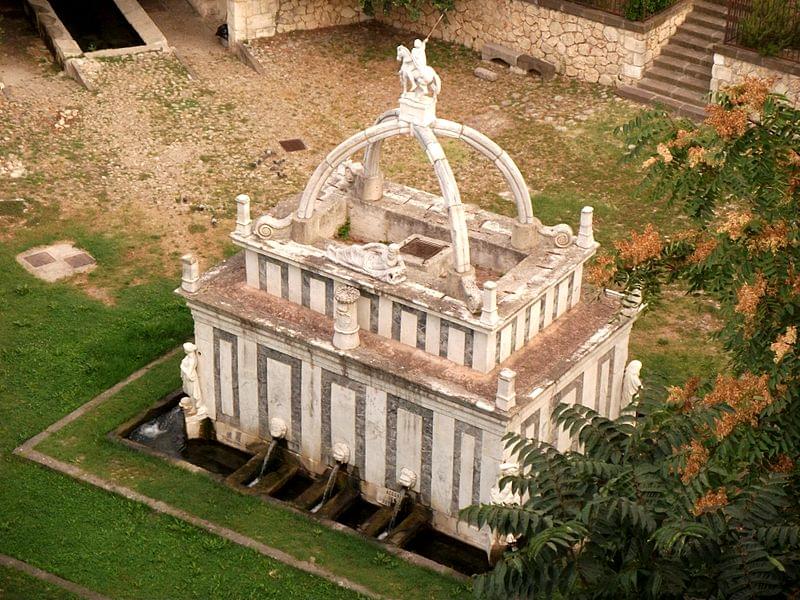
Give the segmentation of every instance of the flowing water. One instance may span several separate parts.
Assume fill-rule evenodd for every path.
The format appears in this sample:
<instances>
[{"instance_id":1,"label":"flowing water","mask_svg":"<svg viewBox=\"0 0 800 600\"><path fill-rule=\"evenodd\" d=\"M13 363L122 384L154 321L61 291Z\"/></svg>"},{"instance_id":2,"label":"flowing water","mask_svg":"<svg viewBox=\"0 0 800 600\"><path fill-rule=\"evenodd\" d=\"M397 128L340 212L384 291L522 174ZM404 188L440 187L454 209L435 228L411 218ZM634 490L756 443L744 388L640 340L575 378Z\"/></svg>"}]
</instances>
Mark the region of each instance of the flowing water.
<instances>
[{"instance_id":1,"label":"flowing water","mask_svg":"<svg viewBox=\"0 0 800 600\"><path fill-rule=\"evenodd\" d=\"M320 504L323 505L328 501L333 490L335 486L337 476L342 464L337 462L333 467L330 474L323 494L322 499Z\"/></svg>"},{"instance_id":2,"label":"flowing water","mask_svg":"<svg viewBox=\"0 0 800 600\"><path fill-rule=\"evenodd\" d=\"M395 503L393 512L392 517L387 528L385 532L387 536L391 533L397 524L397 520L399 516L406 497L407 488L403 487Z\"/></svg>"},{"instance_id":3,"label":"flowing water","mask_svg":"<svg viewBox=\"0 0 800 600\"><path fill-rule=\"evenodd\" d=\"M178 458L186 446L186 435L185 422L182 410L178 405L171 409L140 425L129 434L130 439Z\"/></svg>"},{"instance_id":4,"label":"flowing water","mask_svg":"<svg viewBox=\"0 0 800 600\"><path fill-rule=\"evenodd\" d=\"M273 438L270 443L263 459L260 470L258 474L246 487L251 488L257 484L263 477L267 470L268 465L271 457L277 444L278 440Z\"/></svg>"}]
</instances>

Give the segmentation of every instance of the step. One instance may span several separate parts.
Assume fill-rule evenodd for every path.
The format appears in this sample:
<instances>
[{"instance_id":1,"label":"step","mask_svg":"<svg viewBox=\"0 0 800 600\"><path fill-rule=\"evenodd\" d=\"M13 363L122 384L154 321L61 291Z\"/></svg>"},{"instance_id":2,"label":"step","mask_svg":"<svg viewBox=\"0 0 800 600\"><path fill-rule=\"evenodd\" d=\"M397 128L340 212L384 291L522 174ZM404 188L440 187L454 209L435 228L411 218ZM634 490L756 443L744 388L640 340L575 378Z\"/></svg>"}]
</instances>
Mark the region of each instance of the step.
<instances>
[{"instance_id":1,"label":"step","mask_svg":"<svg viewBox=\"0 0 800 600\"><path fill-rule=\"evenodd\" d=\"M670 57L678 60L696 65L711 70L713 63L713 55L709 52L695 50L681 46L669 44L663 48L660 56L665 57Z\"/></svg>"},{"instance_id":2,"label":"step","mask_svg":"<svg viewBox=\"0 0 800 600\"><path fill-rule=\"evenodd\" d=\"M649 79L645 77L637 83L637 88L653 92L662 96L669 97L685 103L692 104L699 106L705 106L705 94L697 90L688 89L661 81Z\"/></svg>"},{"instance_id":3,"label":"step","mask_svg":"<svg viewBox=\"0 0 800 600\"><path fill-rule=\"evenodd\" d=\"M652 68L647 70L643 80L650 79L666 83L688 90L694 90L702 94L709 91L710 77L698 77L688 74L683 74L668 70L662 67L654 65Z\"/></svg>"},{"instance_id":4,"label":"step","mask_svg":"<svg viewBox=\"0 0 800 600\"><path fill-rule=\"evenodd\" d=\"M691 14L701 14L708 15L725 20L727 16L728 11L726 6L714 4L710 2L696 1Z\"/></svg>"},{"instance_id":5,"label":"step","mask_svg":"<svg viewBox=\"0 0 800 600\"><path fill-rule=\"evenodd\" d=\"M617 95L640 103L659 106L677 114L691 119L697 121L701 121L706 117L704 107L697 105L683 102L667 97L662 97L655 93L630 86L622 85L616 88Z\"/></svg>"},{"instance_id":6,"label":"step","mask_svg":"<svg viewBox=\"0 0 800 600\"><path fill-rule=\"evenodd\" d=\"M721 42L724 37L724 29L721 30L712 28L692 22L687 23L685 21L678 29L676 33L687 34L704 41L716 43Z\"/></svg>"},{"instance_id":7,"label":"step","mask_svg":"<svg viewBox=\"0 0 800 600\"><path fill-rule=\"evenodd\" d=\"M684 33L679 30L670 39L668 46L675 45L712 55L712 48L716 42L711 42L700 39L692 35Z\"/></svg>"},{"instance_id":8,"label":"step","mask_svg":"<svg viewBox=\"0 0 800 600\"><path fill-rule=\"evenodd\" d=\"M660 67L678 74L687 74L695 76L699 78L711 78L711 65L700 65L672 56L666 56L663 53L654 60L653 67Z\"/></svg>"},{"instance_id":9,"label":"step","mask_svg":"<svg viewBox=\"0 0 800 600\"><path fill-rule=\"evenodd\" d=\"M684 25L690 23L704 26L724 33L726 26L726 20L724 16L719 16L709 13L694 11L689 14L684 22Z\"/></svg>"}]
</instances>

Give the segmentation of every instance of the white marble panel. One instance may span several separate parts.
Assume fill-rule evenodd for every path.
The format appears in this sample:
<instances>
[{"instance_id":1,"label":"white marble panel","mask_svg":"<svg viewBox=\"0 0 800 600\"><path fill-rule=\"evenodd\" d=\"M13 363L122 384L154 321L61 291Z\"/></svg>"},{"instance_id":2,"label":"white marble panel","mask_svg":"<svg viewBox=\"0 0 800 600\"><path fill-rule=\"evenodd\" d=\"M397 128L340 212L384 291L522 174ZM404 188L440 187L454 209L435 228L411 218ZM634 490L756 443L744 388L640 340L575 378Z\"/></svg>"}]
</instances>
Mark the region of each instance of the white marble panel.
<instances>
[{"instance_id":1,"label":"white marble panel","mask_svg":"<svg viewBox=\"0 0 800 600\"><path fill-rule=\"evenodd\" d=\"M573 276L573 285L571 302L571 306L577 305L580 299L582 284L583 268L583 264L580 264L576 269Z\"/></svg>"},{"instance_id":2,"label":"white marble panel","mask_svg":"<svg viewBox=\"0 0 800 600\"><path fill-rule=\"evenodd\" d=\"M384 296L379 296L379 307L378 330L379 335L390 338L392 337L392 301Z\"/></svg>"},{"instance_id":3,"label":"white marble panel","mask_svg":"<svg viewBox=\"0 0 800 600\"><path fill-rule=\"evenodd\" d=\"M553 308L555 301L555 291L554 287L550 287L546 293L544 311L545 309L544 327L547 327L552 321Z\"/></svg>"},{"instance_id":4,"label":"white marble panel","mask_svg":"<svg viewBox=\"0 0 800 600\"><path fill-rule=\"evenodd\" d=\"M473 437L469 435L462 435L461 440L460 469L458 499L459 497L458 506L459 510L472 504L472 491L475 451L475 441Z\"/></svg>"},{"instance_id":5,"label":"white marble panel","mask_svg":"<svg viewBox=\"0 0 800 600\"><path fill-rule=\"evenodd\" d=\"M324 282L310 277L309 284L309 301L311 309L322 314L325 314L326 304L326 287Z\"/></svg>"},{"instance_id":6,"label":"white marble panel","mask_svg":"<svg viewBox=\"0 0 800 600\"><path fill-rule=\"evenodd\" d=\"M357 464L357 452L355 427L356 415L356 396L354 391L332 382L331 387L331 442L332 446L340 442L347 444L350 450L350 464Z\"/></svg>"},{"instance_id":7,"label":"white marble panel","mask_svg":"<svg viewBox=\"0 0 800 600\"><path fill-rule=\"evenodd\" d=\"M258 255L255 251L247 249L245 253L246 282L247 286L256 289L260 289L260 280Z\"/></svg>"},{"instance_id":8,"label":"white marble panel","mask_svg":"<svg viewBox=\"0 0 800 600\"><path fill-rule=\"evenodd\" d=\"M562 451L569 449L571 441L568 431L562 426L558 426L557 440L556 447ZM560 402L569 405L574 405L576 401L576 389L573 387L569 392L561 396Z\"/></svg>"},{"instance_id":9,"label":"white marble panel","mask_svg":"<svg viewBox=\"0 0 800 600\"><path fill-rule=\"evenodd\" d=\"M560 284L558 288L557 309L557 315L560 316L569 308L569 277Z\"/></svg>"},{"instance_id":10,"label":"white marble panel","mask_svg":"<svg viewBox=\"0 0 800 600\"><path fill-rule=\"evenodd\" d=\"M240 428L245 432L255 436L259 435L258 403L257 344L253 341L242 336L238 336L239 398Z\"/></svg>"},{"instance_id":11,"label":"white marble panel","mask_svg":"<svg viewBox=\"0 0 800 600\"><path fill-rule=\"evenodd\" d=\"M414 491L420 492L421 458L421 447L423 427L423 421L421 416L398 408L397 413L396 469L395 477L399 477L402 468L409 468L418 475Z\"/></svg>"},{"instance_id":12,"label":"white marble panel","mask_svg":"<svg viewBox=\"0 0 800 600\"><path fill-rule=\"evenodd\" d=\"M269 294L280 297L282 289L281 280L281 270L280 265L270 262L266 262L266 275L267 279L266 284L266 289Z\"/></svg>"},{"instance_id":13,"label":"white marble panel","mask_svg":"<svg viewBox=\"0 0 800 600\"><path fill-rule=\"evenodd\" d=\"M367 331L370 331L371 303L369 298L362 296L357 300L357 318L359 327Z\"/></svg>"},{"instance_id":14,"label":"white marble panel","mask_svg":"<svg viewBox=\"0 0 800 600\"><path fill-rule=\"evenodd\" d=\"M503 361L511 355L512 349L512 340L511 336L512 332L512 326L506 326L500 333L500 354L499 359L501 363Z\"/></svg>"},{"instance_id":15,"label":"white marble panel","mask_svg":"<svg viewBox=\"0 0 800 600\"><path fill-rule=\"evenodd\" d=\"M465 347L466 335L464 331L451 327L448 333L447 356L448 360L464 365Z\"/></svg>"},{"instance_id":16,"label":"white marble panel","mask_svg":"<svg viewBox=\"0 0 800 600\"><path fill-rule=\"evenodd\" d=\"M416 314L402 310L400 314L400 342L412 347L416 347L417 331L417 322L418 320Z\"/></svg>"},{"instance_id":17,"label":"white marble panel","mask_svg":"<svg viewBox=\"0 0 800 600\"><path fill-rule=\"evenodd\" d=\"M525 345L525 337L526 333L525 329L526 321L526 315L527 311L523 309L516 318L517 322L516 329L516 338L514 341L514 349L517 350L521 348Z\"/></svg>"},{"instance_id":18,"label":"white marble panel","mask_svg":"<svg viewBox=\"0 0 800 600\"><path fill-rule=\"evenodd\" d=\"M233 385L232 345L229 341L219 339L219 353L220 393L220 401L222 413L229 416L234 416Z\"/></svg>"},{"instance_id":19,"label":"white marble panel","mask_svg":"<svg viewBox=\"0 0 800 600\"><path fill-rule=\"evenodd\" d=\"M291 402L291 367L286 363L267 358L267 393L268 413L271 418L279 418L284 421L288 429L287 436L291 436L292 427Z\"/></svg>"},{"instance_id":20,"label":"white marble panel","mask_svg":"<svg viewBox=\"0 0 800 600\"><path fill-rule=\"evenodd\" d=\"M533 338L539 331L540 315L541 303L538 298L534 303L531 309L531 315L529 323L529 339Z\"/></svg>"},{"instance_id":21,"label":"white marble panel","mask_svg":"<svg viewBox=\"0 0 800 600\"><path fill-rule=\"evenodd\" d=\"M453 451L454 429L455 422L453 418L434 412L433 417L433 436L434 442L432 450L432 469L431 504L433 509L447 513L451 512L453 475L452 469L453 465Z\"/></svg>"},{"instance_id":22,"label":"white marble panel","mask_svg":"<svg viewBox=\"0 0 800 600\"><path fill-rule=\"evenodd\" d=\"M499 466L503 461L504 445L501 437L484 431L482 441L481 476L480 483L480 503L486 503L490 502L490 493L492 488L496 485L499 475Z\"/></svg>"},{"instance_id":23,"label":"white marble panel","mask_svg":"<svg viewBox=\"0 0 800 600\"><path fill-rule=\"evenodd\" d=\"M365 471L364 478L368 481L383 486L385 481L386 426L386 411L387 397L386 392L367 386L366 391L365 422Z\"/></svg>"},{"instance_id":24,"label":"white marble panel","mask_svg":"<svg viewBox=\"0 0 800 600\"><path fill-rule=\"evenodd\" d=\"M473 340L473 368L483 373L487 373L495 367L496 333L487 334L482 332L476 331Z\"/></svg>"},{"instance_id":25,"label":"white marble panel","mask_svg":"<svg viewBox=\"0 0 800 600\"><path fill-rule=\"evenodd\" d=\"M292 302L298 304L302 304L302 274L299 267L292 265L288 265L288 299Z\"/></svg>"},{"instance_id":26,"label":"white marble panel","mask_svg":"<svg viewBox=\"0 0 800 600\"><path fill-rule=\"evenodd\" d=\"M322 460L321 453L321 368L302 361L301 395L301 453L317 463Z\"/></svg>"},{"instance_id":27,"label":"white marble panel","mask_svg":"<svg viewBox=\"0 0 800 600\"><path fill-rule=\"evenodd\" d=\"M213 336L213 327L196 319L195 320L195 343L198 349L198 375L205 404L210 417L215 419L215 390Z\"/></svg>"},{"instance_id":28,"label":"white marble panel","mask_svg":"<svg viewBox=\"0 0 800 600\"><path fill-rule=\"evenodd\" d=\"M438 357L440 350L440 332L441 318L428 312L426 324L426 330L425 351Z\"/></svg>"}]
</instances>

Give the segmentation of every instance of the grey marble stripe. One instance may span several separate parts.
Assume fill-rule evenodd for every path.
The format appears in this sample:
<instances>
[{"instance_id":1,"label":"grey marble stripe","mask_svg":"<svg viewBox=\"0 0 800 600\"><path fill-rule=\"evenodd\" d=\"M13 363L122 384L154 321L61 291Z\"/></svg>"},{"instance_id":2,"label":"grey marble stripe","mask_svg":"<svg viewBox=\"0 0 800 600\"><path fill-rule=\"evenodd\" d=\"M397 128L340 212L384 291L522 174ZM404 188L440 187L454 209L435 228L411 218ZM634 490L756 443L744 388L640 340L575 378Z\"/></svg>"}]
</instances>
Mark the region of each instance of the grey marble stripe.
<instances>
[{"instance_id":1,"label":"grey marble stripe","mask_svg":"<svg viewBox=\"0 0 800 600\"><path fill-rule=\"evenodd\" d=\"M257 351L258 407L259 435L262 439L269 439L269 405L268 401L269 393L269 374L268 363L269 359L288 365L291 373L290 392L291 428L292 436L288 443L290 449L296 451L300 449L302 417L301 394L302 360L258 344Z\"/></svg>"},{"instance_id":2,"label":"grey marble stripe","mask_svg":"<svg viewBox=\"0 0 800 600\"><path fill-rule=\"evenodd\" d=\"M524 420L521 426L521 432L523 436L533 439L538 440L540 439L541 431L541 409L537 409L534 413ZM531 425L535 425L533 435L529 435L528 430Z\"/></svg>"},{"instance_id":3,"label":"grey marble stripe","mask_svg":"<svg viewBox=\"0 0 800 600\"><path fill-rule=\"evenodd\" d=\"M368 299L370 308L369 321L369 330L374 333L378 333L379 311L379 301L378 296L369 292L360 289L361 297Z\"/></svg>"},{"instance_id":4,"label":"grey marble stripe","mask_svg":"<svg viewBox=\"0 0 800 600\"><path fill-rule=\"evenodd\" d=\"M451 502L451 513L457 516L459 509L459 501L461 477L461 456L462 444L464 435L468 435L474 438L474 450L471 489L471 502L476 505L480 500L480 481L482 462L482 431L478 428L458 420L455 420L453 447L453 480Z\"/></svg>"},{"instance_id":5,"label":"grey marble stripe","mask_svg":"<svg viewBox=\"0 0 800 600\"><path fill-rule=\"evenodd\" d=\"M524 342L526 345L530 338L530 329L533 307L533 303L525 310L524 327Z\"/></svg>"},{"instance_id":6,"label":"grey marble stripe","mask_svg":"<svg viewBox=\"0 0 800 600\"><path fill-rule=\"evenodd\" d=\"M510 349L511 353L518 349L516 345L517 341L517 336L518 318L514 318L511 324L511 328Z\"/></svg>"},{"instance_id":7,"label":"grey marble stripe","mask_svg":"<svg viewBox=\"0 0 800 600\"><path fill-rule=\"evenodd\" d=\"M577 271L573 271L569 278L567 298L567 309L572 306L572 299L575 287L576 280L577 276Z\"/></svg>"},{"instance_id":8,"label":"grey marble stripe","mask_svg":"<svg viewBox=\"0 0 800 600\"><path fill-rule=\"evenodd\" d=\"M402 313L406 312L414 314L416 318L416 335L415 340L416 348L423 350L425 349L425 345L427 326L427 313L423 311L413 308L397 302L392 302L392 339L399 341L401 338Z\"/></svg>"},{"instance_id":9,"label":"grey marble stripe","mask_svg":"<svg viewBox=\"0 0 800 600\"><path fill-rule=\"evenodd\" d=\"M355 398L355 420L354 427L356 443L356 448L350 449L354 454L359 477L363 477L365 472L365 431L366 385L351 380L344 376L322 369L321 374L321 420L322 442L322 458L332 463L331 452L334 441L332 437L332 410L331 403L332 387L334 383L340 387L353 391Z\"/></svg>"},{"instance_id":10,"label":"grey marble stripe","mask_svg":"<svg viewBox=\"0 0 800 600\"><path fill-rule=\"evenodd\" d=\"M538 332L540 333L544 330L545 316L546 298L546 294L544 294L539 302L540 311L539 312L539 327Z\"/></svg>"},{"instance_id":11,"label":"grey marble stripe","mask_svg":"<svg viewBox=\"0 0 800 600\"><path fill-rule=\"evenodd\" d=\"M239 409L239 385L238 380L239 376L238 359L238 341L237 336L217 328L213 328L214 379L215 406L218 421L238 427L240 414ZM231 373L233 408L233 414L229 415L225 414L222 409L220 347L220 340L230 343L231 349Z\"/></svg>"},{"instance_id":12,"label":"grey marble stripe","mask_svg":"<svg viewBox=\"0 0 800 600\"><path fill-rule=\"evenodd\" d=\"M289 296L288 273L288 265L265 255L258 254L259 266L259 287L263 290L267 290L267 265L272 264L277 266L280 268L281 278L281 297L287 300Z\"/></svg>"},{"instance_id":13,"label":"grey marble stripe","mask_svg":"<svg viewBox=\"0 0 800 600\"><path fill-rule=\"evenodd\" d=\"M575 404L581 404L583 395L584 379L585 372L581 372L579 375L555 394L551 402L551 421L552 419L552 412L561 401L573 391L575 391ZM550 443L557 446L558 436L558 429L553 421L553 426L550 438ZM577 448L575 439L573 446Z\"/></svg>"},{"instance_id":14,"label":"grey marble stripe","mask_svg":"<svg viewBox=\"0 0 800 600\"><path fill-rule=\"evenodd\" d=\"M430 504L432 479L433 413L433 411L393 395L387 393L386 453L385 472L385 487L399 491L397 481L397 411L401 409L421 417L423 422L421 445L421 473L418 473L420 488L421 502Z\"/></svg>"},{"instance_id":15,"label":"grey marble stripe","mask_svg":"<svg viewBox=\"0 0 800 600\"><path fill-rule=\"evenodd\" d=\"M460 325L442 318L440 322L439 356L447 359L448 353L449 333L451 329L462 331L465 336L463 364L467 366L473 366L474 350L474 330ZM423 336L422 343L420 347L419 330L418 332L418 347L425 348Z\"/></svg>"}]
</instances>

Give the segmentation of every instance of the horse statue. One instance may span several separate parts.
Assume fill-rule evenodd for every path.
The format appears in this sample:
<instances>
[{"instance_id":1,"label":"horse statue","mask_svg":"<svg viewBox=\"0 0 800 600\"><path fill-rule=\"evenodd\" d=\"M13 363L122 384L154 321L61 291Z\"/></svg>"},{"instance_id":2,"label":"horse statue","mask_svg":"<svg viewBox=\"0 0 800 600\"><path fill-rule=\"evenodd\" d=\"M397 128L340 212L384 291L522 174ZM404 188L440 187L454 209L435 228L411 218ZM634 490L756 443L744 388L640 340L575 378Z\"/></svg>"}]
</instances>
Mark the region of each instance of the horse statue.
<instances>
[{"instance_id":1,"label":"horse statue","mask_svg":"<svg viewBox=\"0 0 800 600\"><path fill-rule=\"evenodd\" d=\"M418 97L424 96L437 97L441 90L441 81L435 70L427 65L426 48L427 41L417 39L414 43L414 49L410 50L402 45L398 46L397 53L397 59L401 64L399 75L404 94L412 92Z\"/></svg>"}]
</instances>

